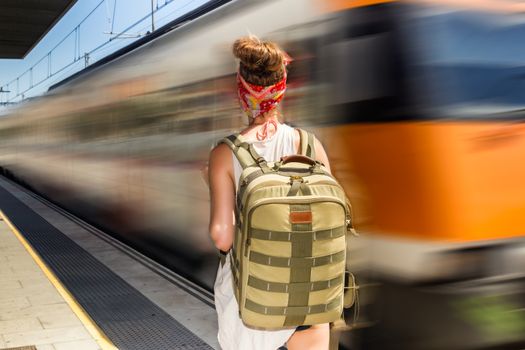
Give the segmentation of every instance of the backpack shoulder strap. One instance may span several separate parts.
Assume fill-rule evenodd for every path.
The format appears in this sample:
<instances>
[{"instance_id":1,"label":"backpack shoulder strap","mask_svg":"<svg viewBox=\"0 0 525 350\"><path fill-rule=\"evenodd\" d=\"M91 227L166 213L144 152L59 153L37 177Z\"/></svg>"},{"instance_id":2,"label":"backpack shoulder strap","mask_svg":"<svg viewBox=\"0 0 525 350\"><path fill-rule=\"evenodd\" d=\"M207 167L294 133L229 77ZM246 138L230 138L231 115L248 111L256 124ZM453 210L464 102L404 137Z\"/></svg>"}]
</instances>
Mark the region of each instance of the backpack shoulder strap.
<instances>
[{"instance_id":1,"label":"backpack shoulder strap","mask_svg":"<svg viewBox=\"0 0 525 350\"><path fill-rule=\"evenodd\" d=\"M310 158L315 159L315 142L314 144L315 137L313 134L305 130L301 129L296 129L299 131L300 135L300 143L299 150L301 155L304 155L310 157Z\"/></svg>"},{"instance_id":2,"label":"backpack shoulder strap","mask_svg":"<svg viewBox=\"0 0 525 350\"><path fill-rule=\"evenodd\" d=\"M238 160L242 168L245 169L249 167L258 166L264 169L269 169L267 165L266 160L257 153L254 147L250 144L241 140L238 133L237 134L233 134L220 140L219 144L223 143L227 144L234 154Z\"/></svg>"}]
</instances>

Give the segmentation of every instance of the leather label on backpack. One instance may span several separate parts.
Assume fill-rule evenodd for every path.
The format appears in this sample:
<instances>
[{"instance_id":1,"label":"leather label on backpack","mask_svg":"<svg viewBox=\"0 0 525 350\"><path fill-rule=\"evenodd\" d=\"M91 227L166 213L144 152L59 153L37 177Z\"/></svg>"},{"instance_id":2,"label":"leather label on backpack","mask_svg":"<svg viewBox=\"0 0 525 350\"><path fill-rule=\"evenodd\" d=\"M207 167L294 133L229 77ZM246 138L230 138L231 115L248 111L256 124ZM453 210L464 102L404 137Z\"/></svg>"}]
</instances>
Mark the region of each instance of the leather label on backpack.
<instances>
[{"instance_id":1,"label":"leather label on backpack","mask_svg":"<svg viewBox=\"0 0 525 350\"><path fill-rule=\"evenodd\" d=\"M302 212L290 212L290 223L294 224L311 223L312 223L312 212L310 211L306 211Z\"/></svg>"}]
</instances>

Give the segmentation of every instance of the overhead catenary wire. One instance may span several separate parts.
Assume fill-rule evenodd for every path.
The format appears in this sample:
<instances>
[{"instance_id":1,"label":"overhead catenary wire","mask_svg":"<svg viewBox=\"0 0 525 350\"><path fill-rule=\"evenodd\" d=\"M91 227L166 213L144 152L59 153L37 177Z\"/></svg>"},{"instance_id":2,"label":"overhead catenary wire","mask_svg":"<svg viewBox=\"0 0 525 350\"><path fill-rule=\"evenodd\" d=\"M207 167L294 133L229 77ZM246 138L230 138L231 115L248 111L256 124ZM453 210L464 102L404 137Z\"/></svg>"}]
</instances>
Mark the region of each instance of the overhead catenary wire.
<instances>
[{"instance_id":1,"label":"overhead catenary wire","mask_svg":"<svg viewBox=\"0 0 525 350\"><path fill-rule=\"evenodd\" d=\"M108 0L100 0L86 16L69 32L42 57L28 69L9 82L0 87L5 88L11 84L17 82L17 88L16 95L10 98L6 97L7 102L13 101L20 97L23 100L27 92L40 85L44 82L62 72L66 69L71 67L83 58L87 63L87 57L103 48L116 39L131 38L136 38L148 34L149 32L132 36L126 35L128 31L149 18L153 18L153 14L161 10L173 2L175 0L165 0L163 4L159 6L159 1L155 0L155 6L152 6L152 11L129 26L121 32L111 37L106 41L92 49L86 52L82 55L82 51L80 43L80 26L98 9L106 2L106 12L109 19L109 7ZM53 66L51 62L52 54L60 46L69 38L74 35L74 56L73 61L60 68L54 72L52 70ZM33 81L33 69L47 58L47 73L44 78L39 81ZM20 81L26 74L30 74L30 82L29 87L24 90L20 88ZM111 29L110 33L113 34L116 12L116 4L117 0L114 0L111 22ZM184 9L197 0L191 0L176 10L167 15L160 18L159 20L164 19L170 15ZM143 30L149 27L140 28Z\"/></svg>"},{"instance_id":2,"label":"overhead catenary wire","mask_svg":"<svg viewBox=\"0 0 525 350\"><path fill-rule=\"evenodd\" d=\"M101 0L73 29L68 33L54 46L49 50L47 54L43 56L35 63L31 67L15 78L3 86L6 86L13 83L26 74L29 73L32 75L33 68L43 61L49 55L63 43L74 33L76 38L77 28L87 20L104 2L106 0ZM30 90L40 84L40 82L37 84L30 84L30 88L22 92L23 93L18 92L16 96L8 100L11 101L15 99L22 94ZM76 39L75 42L76 45Z\"/></svg>"}]
</instances>

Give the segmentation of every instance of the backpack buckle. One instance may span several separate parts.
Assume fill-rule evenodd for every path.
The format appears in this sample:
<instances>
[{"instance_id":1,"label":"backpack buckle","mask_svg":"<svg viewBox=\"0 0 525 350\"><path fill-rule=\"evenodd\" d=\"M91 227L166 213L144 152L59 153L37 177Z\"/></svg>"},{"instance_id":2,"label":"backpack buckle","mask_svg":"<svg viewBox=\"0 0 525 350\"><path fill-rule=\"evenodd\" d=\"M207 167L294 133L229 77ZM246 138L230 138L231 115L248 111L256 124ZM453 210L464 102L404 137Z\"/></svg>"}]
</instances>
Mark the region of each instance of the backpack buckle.
<instances>
[{"instance_id":1,"label":"backpack buckle","mask_svg":"<svg viewBox=\"0 0 525 350\"><path fill-rule=\"evenodd\" d=\"M292 184L296 181L300 181L302 183L306 182L305 181L303 177L301 176L296 175L292 175L291 177L290 175L290 182L288 183Z\"/></svg>"},{"instance_id":2,"label":"backpack buckle","mask_svg":"<svg viewBox=\"0 0 525 350\"><path fill-rule=\"evenodd\" d=\"M346 221L346 226L347 232L349 232L354 236L358 237L359 235L353 226L353 224L350 218L347 218Z\"/></svg>"}]
</instances>

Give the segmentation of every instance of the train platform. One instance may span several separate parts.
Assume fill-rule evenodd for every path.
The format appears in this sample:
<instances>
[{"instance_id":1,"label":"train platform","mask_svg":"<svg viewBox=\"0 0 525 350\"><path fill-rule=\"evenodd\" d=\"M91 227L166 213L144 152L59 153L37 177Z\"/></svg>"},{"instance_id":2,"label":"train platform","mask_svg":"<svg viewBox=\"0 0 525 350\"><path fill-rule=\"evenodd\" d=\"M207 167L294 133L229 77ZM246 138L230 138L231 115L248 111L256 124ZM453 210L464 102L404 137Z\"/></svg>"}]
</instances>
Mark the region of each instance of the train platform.
<instances>
[{"instance_id":1,"label":"train platform","mask_svg":"<svg viewBox=\"0 0 525 350\"><path fill-rule=\"evenodd\" d=\"M211 293L172 271L167 269L108 235L4 177L0 178L0 350L31 349L46 350L147 349L220 349L216 339L217 322Z\"/></svg>"}]
</instances>

